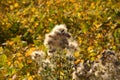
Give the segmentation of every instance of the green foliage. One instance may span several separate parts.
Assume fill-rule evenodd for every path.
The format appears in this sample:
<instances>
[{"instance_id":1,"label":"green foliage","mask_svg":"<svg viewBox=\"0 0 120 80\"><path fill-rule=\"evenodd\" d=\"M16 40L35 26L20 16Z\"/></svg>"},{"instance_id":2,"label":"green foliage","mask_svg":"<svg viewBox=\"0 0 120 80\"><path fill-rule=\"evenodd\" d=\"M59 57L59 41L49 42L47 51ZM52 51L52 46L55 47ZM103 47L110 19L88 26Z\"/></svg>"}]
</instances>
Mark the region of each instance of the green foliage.
<instances>
[{"instance_id":1,"label":"green foliage","mask_svg":"<svg viewBox=\"0 0 120 80\"><path fill-rule=\"evenodd\" d=\"M13 76L17 75L16 79L20 78L21 79L27 78L31 80L35 78L39 80L42 78L37 75L36 65L31 61L30 56L31 52L36 49L46 50L45 49L44 45L43 47L43 42L45 34L49 32L56 24L61 24L63 23L67 25L67 27L74 37L78 42L80 47L80 57L78 57L84 60L88 59L93 60L95 60L100 53L105 49L111 49L116 51L114 52L119 52L120 50L120 9L119 4L120 6L120 1L118 0L56 0L58 1L50 0L34 0L36 1L30 0L0 0L0 79L4 79L8 78L9 79L13 78ZM1 68L4 67L4 69Z\"/></svg>"},{"instance_id":2,"label":"green foliage","mask_svg":"<svg viewBox=\"0 0 120 80\"><path fill-rule=\"evenodd\" d=\"M7 58L5 54L1 54L0 57L1 61L0 59L0 69L2 67L6 64L7 60Z\"/></svg>"}]
</instances>

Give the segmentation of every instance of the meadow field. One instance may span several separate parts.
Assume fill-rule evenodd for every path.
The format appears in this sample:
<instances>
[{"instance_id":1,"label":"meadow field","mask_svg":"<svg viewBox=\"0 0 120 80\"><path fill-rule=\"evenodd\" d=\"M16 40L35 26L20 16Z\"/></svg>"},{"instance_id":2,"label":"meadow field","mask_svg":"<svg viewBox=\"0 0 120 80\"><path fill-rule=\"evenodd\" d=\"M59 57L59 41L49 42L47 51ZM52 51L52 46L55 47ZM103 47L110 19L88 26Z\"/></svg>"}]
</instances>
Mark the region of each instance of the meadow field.
<instances>
[{"instance_id":1,"label":"meadow field","mask_svg":"<svg viewBox=\"0 0 120 80\"><path fill-rule=\"evenodd\" d=\"M120 20L120 0L0 0L0 79L3 80L119 80L120 78ZM98 68L95 70L96 63ZM55 27L59 27L56 30ZM112 71L107 69L112 69Z\"/></svg>"}]
</instances>

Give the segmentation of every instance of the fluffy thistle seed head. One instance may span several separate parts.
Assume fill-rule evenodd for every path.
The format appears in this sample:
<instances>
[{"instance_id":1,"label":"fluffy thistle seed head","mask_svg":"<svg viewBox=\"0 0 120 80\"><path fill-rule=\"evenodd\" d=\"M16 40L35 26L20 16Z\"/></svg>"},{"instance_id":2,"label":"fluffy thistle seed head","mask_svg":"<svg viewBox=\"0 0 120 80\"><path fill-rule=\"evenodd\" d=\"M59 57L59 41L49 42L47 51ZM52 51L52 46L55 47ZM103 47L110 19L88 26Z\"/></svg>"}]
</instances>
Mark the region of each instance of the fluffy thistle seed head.
<instances>
[{"instance_id":1,"label":"fluffy thistle seed head","mask_svg":"<svg viewBox=\"0 0 120 80\"><path fill-rule=\"evenodd\" d=\"M52 32L56 32L61 33L67 32L67 29L65 24L60 24L62 25L57 25L53 28Z\"/></svg>"},{"instance_id":2,"label":"fluffy thistle seed head","mask_svg":"<svg viewBox=\"0 0 120 80\"><path fill-rule=\"evenodd\" d=\"M101 56L102 64L106 65L104 64L108 63L115 63L117 60L117 56L116 58L115 52L108 50L106 50L102 52L102 58Z\"/></svg>"},{"instance_id":3,"label":"fluffy thistle seed head","mask_svg":"<svg viewBox=\"0 0 120 80\"><path fill-rule=\"evenodd\" d=\"M45 57L45 53L42 51L33 51L31 55L31 58L36 61L40 61L39 60L44 58Z\"/></svg>"},{"instance_id":4,"label":"fluffy thistle seed head","mask_svg":"<svg viewBox=\"0 0 120 80\"><path fill-rule=\"evenodd\" d=\"M69 41L69 49L74 51L78 49L78 43L75 41Z\"/></svg>"},{"instance_id":5,"label":"fluffy thistle seed head","mask_svg":"<svg viewBox=\"0 0 120 80\"><path fill-rule=\"evenodd\" d=\"M47 34L45 36L44 44L47 48L48 43L53 40L49 37L51 35Z\"/></svg>"},{"instance_id":6,"label":"fluffy thistle seed head","mask_svg":"<svg viewBox=\"0 0 120 80\"><path fill-rule=\"evenodd\" d=\"M45 35L44 45L50 50L48 50L50 54L51 53L52 53L59 49L63 49L67 48L69 44L68 40L71 36L70 33L67 32L67 30L66 25L62 24L60 25L56 25L51 32Z\"/></svg>"}]
</instances>

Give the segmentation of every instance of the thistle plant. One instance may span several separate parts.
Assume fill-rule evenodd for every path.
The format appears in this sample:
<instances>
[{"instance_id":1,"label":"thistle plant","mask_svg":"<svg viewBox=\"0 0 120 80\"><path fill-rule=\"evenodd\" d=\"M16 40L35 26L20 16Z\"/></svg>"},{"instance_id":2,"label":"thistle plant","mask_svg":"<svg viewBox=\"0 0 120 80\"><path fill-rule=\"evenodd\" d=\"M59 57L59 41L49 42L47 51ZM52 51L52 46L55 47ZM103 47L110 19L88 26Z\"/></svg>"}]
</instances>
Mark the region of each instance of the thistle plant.
<instances>
[{"instance_id":1,"label":"thistle plant","mask_svg":"<svg viewBox=\"0 0 120 80\"><path fill-rule=\"evenodd\" d=\"M72 75L69 74L72 74L72 65L75 65L73 64L74 58L73 53L78 50L78 45L76 41L74 40L73 39L71 35L67 30L66 25L62 24L61 25L57 25L53 28L51 32L45 35L45 37L44 44L47 49L46 53L42 51L34 51L31 56L33 60L35 60L40 67L38 71L38 72L42 78L44 80L65 80L72 79ZM44 53L48 55L45 57ZM69 59L73 58L72 59L72 60Z\"/></svg>"},{"instance_id":2,"label":"thistle plant","mask_svg":"<svg viewBox=\"0 0 120 80\"><path fill-rule=\"evenodd\" d=\"M108 50L106 50L101 53L101 57L97 60L92 62L88 60L84 62L79 64L80 65L77 65L75 70L73 72L73 80L119 80L120 78L120 66L119 68L120 64L120 60L119 62L117 55L116 56L115 52Z\"/></svg>"},{"instance_id":3,"label":"thistle plant","mask_svg":"<svg viewBox=\"0 0 120 80\"><path fill-rule=\"evenodd\" d=\"M75 41L71 35L72 34L68 32L66 25L62 24L61 25L57 25L53 28L51 32L47 33L45 36L44 44L47 50L46 52L42 51L34 51L31 55L32 59L39 65L38 72L42 78L42 80L119 80L120 78L120 62L118 57L115 52L114 52L110 50L105 50L101 53L101 57L96 60L93 61L87 60L82 61L77 64L75 64L75 62L76 58L75 58L74 54L77 50L78 52L80 51L79 46L77 42L78 41Z\"/></svg>"},{"instance_id":4,"label":"thistle plant","mask_svg":"<svg viewBox=\"0 0 120 80\"><path fill-rule=\"evenodd\" d=\"M61 25L56 25L54 29L53 27L53 30L49 33L45 35L44 45L48 48L48 52L51 53L53 53L57 51L58 50L62 50L69 47L69 40L71 36L70 33L67 32L67 29L65 25L63 24Z\"/></svg>"}]
</instances>

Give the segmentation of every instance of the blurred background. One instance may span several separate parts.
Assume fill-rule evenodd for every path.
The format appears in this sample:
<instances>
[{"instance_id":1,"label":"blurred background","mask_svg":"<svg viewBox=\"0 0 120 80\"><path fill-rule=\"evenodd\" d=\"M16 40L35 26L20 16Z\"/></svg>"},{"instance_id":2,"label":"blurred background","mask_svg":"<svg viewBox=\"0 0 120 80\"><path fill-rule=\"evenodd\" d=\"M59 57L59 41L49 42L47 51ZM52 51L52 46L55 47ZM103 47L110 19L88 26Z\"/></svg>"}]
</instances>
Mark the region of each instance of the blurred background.
<instances>
[{"instance_id":1,"label":"blurred background","mask_svg":"<svg viewBox=\"0 0 120 80\"><path fill-rule=\"evenodd\" d=\"M42 78L37 74L37 65L31 60L30 55L34 50L38 49L43 50L45 51L46 49L43 43L45 36L45 34L50 32L53 27L57 24L66 24L68 30L72 35L77 42L78 42L80 49L79 56L84 60L88 59L90 60L94 60L99 57L97 57L103 50L108 49L113 50L117 53L119 53L120 51L120 1L118 0L0 0L0 79L3 80L7 79L10 80L21 80L26 78L29 80L39 80ZM14 79L14 77L18 77L16 78Z\"/></svg>"}]
</instances>

